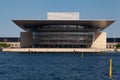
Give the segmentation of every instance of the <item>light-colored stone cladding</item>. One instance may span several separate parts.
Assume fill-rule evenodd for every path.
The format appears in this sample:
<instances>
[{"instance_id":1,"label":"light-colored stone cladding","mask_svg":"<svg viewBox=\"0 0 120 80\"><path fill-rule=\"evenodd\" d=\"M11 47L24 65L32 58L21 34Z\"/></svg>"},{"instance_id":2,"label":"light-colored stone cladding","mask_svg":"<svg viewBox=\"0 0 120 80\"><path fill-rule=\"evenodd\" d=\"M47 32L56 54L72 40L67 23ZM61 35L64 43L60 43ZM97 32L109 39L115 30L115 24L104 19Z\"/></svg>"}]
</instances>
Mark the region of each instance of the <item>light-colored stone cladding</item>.
<instances>
[{"instance_id":1,"label":"light-colored stone cladding","mask_svg":"<svg viewBox=\"0 0 120 80\"><path fill-rule=\"evenodd\" d=\"M102 49L106 49L106 32L96 32L95 34L94 32L94 37L93 42L91 47L93 48Z\"/></svg>"}]
</instances>

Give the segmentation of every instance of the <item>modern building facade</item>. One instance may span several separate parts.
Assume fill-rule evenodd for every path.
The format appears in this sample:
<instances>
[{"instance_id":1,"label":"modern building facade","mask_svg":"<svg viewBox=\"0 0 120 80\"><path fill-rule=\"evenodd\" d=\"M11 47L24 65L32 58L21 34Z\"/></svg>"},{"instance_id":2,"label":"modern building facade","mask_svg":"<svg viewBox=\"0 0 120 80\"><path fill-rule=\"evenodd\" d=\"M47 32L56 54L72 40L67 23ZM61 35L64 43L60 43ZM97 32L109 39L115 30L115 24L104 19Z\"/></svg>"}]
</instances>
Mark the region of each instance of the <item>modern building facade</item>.
<instances>
[{"instance_id":1,"label":"modern building facade","mask_svg":"<svg viewBox=\"0 0 120 80\"><path fill-rule=\"evenodd\" d=\"M21 40L20 41L20 46L23 48L101 48L105 49L106 47L106 32L101 32L115 21L113 20L79 20L79 13L75 12L61 13L63 12L57 13L59 12L51 12L49 13L48 14L48 19L46 20L13 20L14 23L24 30L25 30L25 32L21 32L20 35Z\"/></svg>"}]
</instances>

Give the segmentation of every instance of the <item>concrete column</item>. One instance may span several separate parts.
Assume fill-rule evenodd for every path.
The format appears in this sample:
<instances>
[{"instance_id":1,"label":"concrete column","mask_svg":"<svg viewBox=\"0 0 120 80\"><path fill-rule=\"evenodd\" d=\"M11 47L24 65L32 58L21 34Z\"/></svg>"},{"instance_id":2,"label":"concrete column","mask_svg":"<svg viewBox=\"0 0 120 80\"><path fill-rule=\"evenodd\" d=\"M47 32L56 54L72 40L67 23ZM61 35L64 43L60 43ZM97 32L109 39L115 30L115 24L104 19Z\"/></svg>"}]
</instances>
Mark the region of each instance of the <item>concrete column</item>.
<instances>
[{"instance_id":1,"label":"concrete column","mask_svg":"<svg viewBox=\"0 0 120 80\"><path fill-rule=\"evenodd\" d=\"M95 34L94 32L94 37L93 42L91 47L93 48L100 49L106 49L106 32L96 32Z\"/></svg>"},{"instance_id":2,"label":"concrete column","mask_svg":"<svg viewBox=\"0 0 120 80\"><path fill-rule=\"evenodd\" d=\"M20 47L25 48L27 48L32 47L33 43L33 37L32 32L21 32L20 35L21 40L20 41Z\"/></svg>"}]
</instances>

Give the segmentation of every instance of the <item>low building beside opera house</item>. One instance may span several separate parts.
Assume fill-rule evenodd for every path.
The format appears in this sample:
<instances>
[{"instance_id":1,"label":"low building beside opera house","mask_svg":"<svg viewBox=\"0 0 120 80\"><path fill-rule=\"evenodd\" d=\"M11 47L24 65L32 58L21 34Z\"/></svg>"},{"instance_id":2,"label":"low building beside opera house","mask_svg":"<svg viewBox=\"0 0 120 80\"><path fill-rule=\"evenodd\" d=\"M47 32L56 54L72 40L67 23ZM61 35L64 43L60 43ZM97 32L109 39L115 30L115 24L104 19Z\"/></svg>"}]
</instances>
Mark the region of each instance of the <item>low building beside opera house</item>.
<instances>
[{"instance_id":1,"label":"low building beside opera house","mask_svg":"<svg viewBox=\"0 0 120 80\"><path fill-rule=\"evenodd\" d=\"M0 43L5 43L9 45L9 48L20 48L20 38L16 37L0 37Z\"/></svg>"},{"instance_id":2,"label":"low building beside opera house","mask_svg":"<svg viewBox=\"0 0 120 80\"><path fill-rule=\"evenodd\" d=\"M103 32L104 29L111 25L114 21L115 20L83 20L79 19L79 13L77 12L49 12L48 15L47 20L12 20L12 21L26 32L20 32L20 47L23 48L98 48L105 49L106 47L106 32Z\"/></svg>"}]
</instances>

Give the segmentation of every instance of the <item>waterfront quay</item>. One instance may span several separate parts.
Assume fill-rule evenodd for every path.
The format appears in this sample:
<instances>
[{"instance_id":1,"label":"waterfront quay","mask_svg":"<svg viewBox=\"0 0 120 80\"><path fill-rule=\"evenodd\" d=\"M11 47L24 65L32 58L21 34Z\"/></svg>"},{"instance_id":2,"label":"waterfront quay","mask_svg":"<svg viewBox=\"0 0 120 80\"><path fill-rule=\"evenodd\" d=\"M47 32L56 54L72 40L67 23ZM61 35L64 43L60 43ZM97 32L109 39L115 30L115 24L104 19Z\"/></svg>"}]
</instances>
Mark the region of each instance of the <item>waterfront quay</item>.
<instances>
[{"instance_id":1,"label":"waterfront quay","mask_svg":"<svg viewBox=\"0 0 120 80\"><path fill-rule=\"evenodd\" d=\"M113 52L116 50L114 49L103 49L89 48L3 48L2 51L5 52ZM117 51L118 52L120 52L119 48Z\"/></svg>"}]
</instances>

